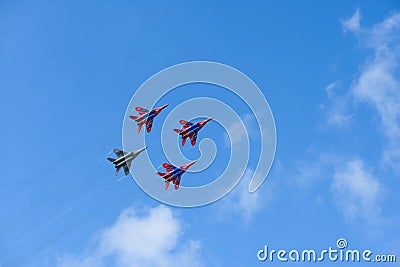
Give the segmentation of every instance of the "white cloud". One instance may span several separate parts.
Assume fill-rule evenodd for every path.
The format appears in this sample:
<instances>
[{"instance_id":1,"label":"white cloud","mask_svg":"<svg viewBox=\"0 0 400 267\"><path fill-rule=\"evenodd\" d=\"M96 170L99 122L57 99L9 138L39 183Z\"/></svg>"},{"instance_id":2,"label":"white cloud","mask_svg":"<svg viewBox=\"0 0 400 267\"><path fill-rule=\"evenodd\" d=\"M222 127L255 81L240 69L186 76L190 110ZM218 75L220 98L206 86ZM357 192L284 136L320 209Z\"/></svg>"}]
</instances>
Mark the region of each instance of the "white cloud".
<instances>
[{"instance_id":1,"label":"white cloud","mask_svg":"<svg viewBox=\"0 0 400 267\"><path fill-rule=\"evenodd\" d=\"M328 118L327 123L329 125L341 125L341 126L349 124L350 121L353 115L352 114L348 114L344 112L345 106L343 100L339 100L335 103L338 105L335 105L329 110L327 114Z\"/></svg>"},{"instance_id":2,"label":"white cloud","mask_svg":"<svg viewBox=\"0 0 400 267\"><path fill-rule=\"evenodd\" d=\"M326 93L327 91L328 97L332 97L334 95L334 91L339 85L340 87L340 81L337 81L333 82L327 86L325 88Z\"/></svg>"},{"instance_id":3,"label":"white cloud","mask_svg":"<svg viewBox=\"0 0 400 267\"><path fill-rule=\"evenodd\" d=\"M353 95L357 100L366 102L375 108L381 117L383 125L383 132L390 138L397 138L400 132L398 121L400 113L400 89L399 84L392 72L391 68L393 58L388 58L384 60L375 60L365 66L360 76L352 88Z\"/></svg>"},{"instance_id":4,"label":"white cloud","mask_svg":"<svg viewBox=\"0 0 400 267\"><path fill-rule=\"evenodd\" d=\"M344 88L338 80L325 87L327 95L325 102L320 106L327 116L326 123L331 125L342 126L356 118L356 107L365 104L374 109L381 119L380 127L368 127L372 130L378 129L385 143L382 148L383 159L392 166L400 167L400 45L400 13L394 13L382 22L369 28L360 26L361 13L358 9L349 20L342 20L343 30L355 33L361 45L372 50L370 57L359 67L360 72L355 76L349 88ZM390 220L385 213L381 211L382 205L388 198L385 194L384 180L378 179L381 169L372 168L362 159L356 156L349 157L342 154L330 153L315 153L310 157L294 162L293 184L302 188L318 184L322 186L327 185L320 180L328 181L334 202L344 217L359 227L365 225L369 235L373 231L389 225ZM320 195L316 200L322 202ZM385 176L389 175L385 171Z\"/></svg>"},{"instance_id":5,"label":"white cloud","mask_svg":"<svg viewBox=\"0 0 400 267\"><path fill-rule=\"evenodd\" d=\"M359 10L357 9L353 15L349 18L341 21L344 32L348 31L359 32L360 30L360 26L361 14Z\"/></svg>"},{"instance_id":6,"label":"white cloud","mask_svg":"<svg viewBox=\"0 0 400 267\"><path fill-rule=\"evenodd\" d=\"M321 105L322 109L326 112L327 117L326 124L331 125L342 126L347 124L351 121L353 114L349 111L351 107L351 103L366 104L373 108L380 117L380 126L376 127L386 142L382 152L382 159L386 166L395 168L399 168L400 164L400 63L400 13L393 13L381 23L376 24L369 28L359 26L361 15L360 10L356 10L352 17L342 21L343 28L356 33L361 45L373 51L372 54L360 67L360 72L353 81L349 91L343 94L338 94L335 92L339 85L337 82L332 83L325 88L328 95L328 99L325 104Z\"/></svg>"},{"instance_id":7,"label":"white cloud","mask_svg":"<svg viewBox=\"0 0 400 267\"><path fill-rule=\"evenodd\" d=\"M241 115L241 119L242 120L233 122L231 126L227 129L230 136L226 136L226 140L225 140L227 144L230 144L230 142L239 142L245 138L249 138L248 134L249 135L251 131L252 126L251 123L252 116L250 114L246 114L242 116Z\"/></svg>"},{"instance_id":8,"label":"white cloud","mask_svg":"<svg viewBox=\"0 0 400 267\"><path fill-rule=\"evenodd\" d=\"M400 70L399 65L400 61L400 13L395 13L386 19L381 23L375 25L370 29L366 30L363 37L359 37L364 41L365 45L373 50L373 57L364 64L358 77L353 83L351 90L352 95L355 100L360 103L366 103L375 109L381 118L381 131L387 139L388 143L383 155L384 161L394 167L399 166L400 160Z\"/></svg>"},{"instance_id":9,"label":"white cloud","mask_svg":"<svg viewBox=\"0 0 400 267\"><path fill-rule=\"evenodd\" d=\"M328 98L325 104L323 104L320 106L325 112L327 125L336 125L341 126L348 125L354 115L349 112L348 108L349 96L348 94L342 95L338 95L336 91L341 85L340 81L336 81L325 87Z\"/></svg>"},{"instance_id":10,"label":"white cloud","mask_svg":"<svg viewBox=\"0 0 400 267\"><path fill-rule=\"evenodd\" d=\"M387 52L392 53L394 48L397 47L398 50L400 35L399 31L400 25L400 12L395 12L397 13L393 13L388 17L381 23L376 24L370 29L366 31L366 44L370 47L380 52Z\"/></svg>"},{"instance_id":11,"label":"white cloud","mask_svg":"<svg viewBox=\"0 0 400 267\"><path fill-rule=\"evenodd\" d=\"M173 216L171 209L161 205L149 210L148 214L138 215L134 208L129 208L123 211L115 223L102 231L97 239L97 244L94 250L83 256L65 256L59 260L58 267L71 266L78 266L82 267L91 266L100 266L109 265L110 260L113 266L129 267L139 266L143 267L152 266L170 267L175 266L202 266L198 256L200 247L200 243L195 241L190 241L186 244L180 243L181 230L180 228L181 222Z\"/></svg>"},{"instance_id":12,"label":"white cloud","mask_svg":"<svg viewBox=\"0 0 400 267\"><path fill-rule=\"evenodd\" d=\"M253 170L246 170L245 174L237 186L232 193L232 199L235 203L233 206L235 210L243 216L245 220L250 220L255 212L259 209L259 192L257 191L253 193L248 193L248 186L253 176Z\"/></svg>"},{"instance_id":13,"label":"white cloud","mask_svg":"<svg viewBox=\"0 0 400 267\"><path fill-rule=\"evenodd\" d=\"M232 215L237 215L245 221L249 223L252 219L256 211L260 208L259 204L260 200L259 190L253 193L249 193L248 188L250 182L253 175L253 170L249 169L245 171L245 172L242 178L233 190L217 204L218 212L220 219L224 219L228 218Z\"/></svg>"},{"instance_id":14,"label":"white cloud","mask_svg":"<svg viewBox=\"0 0 400 267\"><path fill-rule=\"evenodd\" d=\"M317 185L330 184L333 199L340 212L349 221L356 222L361 221L366 222L370 225L383 221L381 211L380 205L383 198L384 189L382 184L374 174L372 169L366 168L364 162L357 157L347 158L342 155L327 153L313 153L310 158L300 161L296 161L293 165L294 172L293 177L293 184L303 189L308 188L312 188ZM321 204L321 199L318 195L315 200Z\"/></svg>"},{"instance_id":15,"label":"white cloud","mask_svg":"<svg viewBox=\"0 0 400 267\"><path fill-rule=\"evenodd\" d=\"M292 176L294 179L294 183L298 186L303 189L305 188L309 188L315 185L319 181L323 179L325 164L319 156L316 160L297 160L292 164L294 172L293 172Z\"/></svg>"},{"instance_id":16,"label":"white cloud","mask_svg":"<svg viewBox=\"0 0 400 267\"><path fill-rule=\"evenodd\" d=\"M251 180L253 176L254 170L250 169L247 169L244 174L242 178L236 186L227 196L220 200L217 206L219 210L218 211L219 219L224 220L234 215L242 220L247 223L251 222L257 212L269 204L276 195L276 186L271 180L270 182L270 178L266 180L267 185L252 193L249 193L248 188ZM255 176L259 175L256 172L254 175Z\"/></svg>"},{"instance_id":17,"label":"white cloud","mask_svg":"<svg viewBox=\"0 0 400 267\"><path fill-rule=\"evenodd\" d=\"M361 218L365 221L372 222L376 221L380 213L380 196L382 193L382 186L377 178L373 174L371 170L366 169L362 160L358 159L354 159L342 165L336 166L334 171L332 187L335 199L338 206L345 216L346 218L353 219Z\"/></svg>"}]
</instances>

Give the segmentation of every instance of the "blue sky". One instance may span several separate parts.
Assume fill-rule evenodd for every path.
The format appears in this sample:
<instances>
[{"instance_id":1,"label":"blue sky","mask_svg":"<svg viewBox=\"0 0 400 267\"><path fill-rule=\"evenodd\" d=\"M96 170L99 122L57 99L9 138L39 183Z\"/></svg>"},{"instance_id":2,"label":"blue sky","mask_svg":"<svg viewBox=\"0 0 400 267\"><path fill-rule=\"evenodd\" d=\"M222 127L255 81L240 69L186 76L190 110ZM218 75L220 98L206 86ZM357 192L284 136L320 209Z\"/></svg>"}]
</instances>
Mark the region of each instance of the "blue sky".
<instances>
[{"instance_id":1,"label":"blue sky","mask_svg":"<svg viewBox=\"0 0 400 267\"><path fill-rule=\"evenodd\" d=\"M264 266L272 263L257 261L257 251L266 245L275 249L324 249L335 244L338 238L345 237L352 249L370 249L378 254L400 254L399 230L400 94L399 58L400 52L400 15L398 1L332 1L325 3L287 1L246 4L226 2L215 3L157 2L66 1L55 3L51 1L1 1L0 6L0 73L2 132L2 159L0 197L0 266L185 266ZM201 208L185 209L162 205L140 190L131 177L114 176L114 169L106 159L114 147L121 147L122 123L126 108L136 89L153 74L169 66L193 60L206 60L224 63L242 71L254 81L264 93L274 114L277 132L277 148L274 165L266 181L257 193L249 195L246 189L257 159L252 156L244 180L224 199ZM193 97L208 96L228 103L244 116L250 111L239 100L207 85L190 85L186 91L166 97L165 101L180 102ZM203 137L214 138L219 150L216 161L207 172L212 175L225 167L228 150L217 124L210 124L208 131L202 130ZM158 116L152 134L157 135L166 112ZM194 160L200 152L194 148L185 155ZM154 151L154 161L162 163L165 158ZM326 262L327 266L345 266L340 262ZM257 140L251 149L257 150ZM298 265L311 263L282 263Z\"/></svg>"}]
</instances>

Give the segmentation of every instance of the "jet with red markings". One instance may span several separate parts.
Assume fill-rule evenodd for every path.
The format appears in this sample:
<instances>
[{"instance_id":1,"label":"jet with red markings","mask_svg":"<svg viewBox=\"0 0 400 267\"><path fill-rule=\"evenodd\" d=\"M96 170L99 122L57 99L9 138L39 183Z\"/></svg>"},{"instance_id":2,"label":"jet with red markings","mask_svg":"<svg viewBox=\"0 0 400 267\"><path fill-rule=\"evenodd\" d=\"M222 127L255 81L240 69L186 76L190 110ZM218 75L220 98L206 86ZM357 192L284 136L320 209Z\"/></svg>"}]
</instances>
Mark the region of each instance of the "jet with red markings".
<instances>
[{"instance_id":1,"label":"jet with red markings","mask_svg":"<svg viewBox=\"0 0 400 267\"><path fill-rule=\"evenodd\" d=\"M162 166L166 169L167 173L158 172L157 174L161 176L165 181L165 190L167 190L169 186L170 182L172 182L176 191L179 188L182 175L194 164L197 162L195 161L192 162L179 167L166 163L162 164Z\"/></svg>"},{"instance_id":2,"label":"jet with red markings","mask_svg":"<svg viewBox=\"0 0 400 267\"><path fill-rule=\"evenodd\" d=\"M183 125L183 129L174 129L174 131L178 133L181 136L182 140L182 146L184 146L187 138L191 139L191 144L193 147L196 143L198 132L201 129L205 126L205 124L212 120L212 118L208 118L208 119L202 121L196 122L195 123L182 120L178 121Z\"/></svg>"},{"instance_id":3,"label":"jet with red markings","mask_svg":"<svg viewBox=\"0 0 400 267\"><path fill-rule=\"evenodd\" d=\"M131 116L129 117L135 121L136 121L138 128L138 133L140 133L140 131L143 125L146 125L146 130L148 134L151 131L153 123L154 118L165 108L169 105L168 104L164 105L164 106L150 110L150 111L145 108L140 107L136 107L135 109L139 114L139 116Z\"/></svg>"}]
</instances>

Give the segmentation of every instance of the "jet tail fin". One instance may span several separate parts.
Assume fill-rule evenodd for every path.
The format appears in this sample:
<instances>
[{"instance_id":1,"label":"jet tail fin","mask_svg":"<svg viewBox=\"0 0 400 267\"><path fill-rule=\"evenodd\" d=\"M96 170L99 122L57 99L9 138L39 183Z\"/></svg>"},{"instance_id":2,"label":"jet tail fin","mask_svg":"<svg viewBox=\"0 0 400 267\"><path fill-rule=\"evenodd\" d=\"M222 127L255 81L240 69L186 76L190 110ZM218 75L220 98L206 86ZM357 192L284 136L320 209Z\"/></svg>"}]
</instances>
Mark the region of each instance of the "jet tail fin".
<instances>
[{"instance_id":1,"label":"jet tail fin","mask_svg":"<svg viewBox=\"0 0 400 267\"><path fill-rule=\"evenodd\" d=\"M157 173L159 176L163 176L168 175L166 173L158 172Z\"/></svg>"},{"instance_id":2,"label":"jet tail fin","mask_svg":"<svg viewBox=\"0 0 400 267\"><path fill-rule=\"evenodd\" d=\"M116 159L108 157L107 159L111 162L114 162Z\"/></svg>"},{"instance_id":3,"label":"jet tail fin","mask_svg":"<svg viewBox=\"0 0 400 267\"><path fill-rule=\"evenodd\" d=\"M139 116L129 116L131 119L136 120L138 117Z\"/></svg>"},{"instance_id":4,"label":"jet tail fin","mask_svg":"<svg viewBox=\"0 0 400 267\"><path fill-rule=\"evenodd\" d=\"M181 130L179 129L175 129L177 128L173 129L175 132L180 133L181 133Z\"/></svg>"}]
</instances>

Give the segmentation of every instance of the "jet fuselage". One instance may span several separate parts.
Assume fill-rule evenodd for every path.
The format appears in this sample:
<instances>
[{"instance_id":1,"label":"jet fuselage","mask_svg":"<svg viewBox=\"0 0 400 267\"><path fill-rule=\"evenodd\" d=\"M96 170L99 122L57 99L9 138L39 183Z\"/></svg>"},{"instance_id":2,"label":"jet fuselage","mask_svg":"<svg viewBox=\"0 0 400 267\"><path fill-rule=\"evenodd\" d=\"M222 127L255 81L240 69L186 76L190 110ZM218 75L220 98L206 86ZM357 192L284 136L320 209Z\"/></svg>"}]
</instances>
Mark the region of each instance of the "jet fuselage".
<instances>
[{"instance_id":1,"label":"jet fuselage","mask_svg":"<svg viewBox=\"0 0 400 267\"><path fill-rule=\"evenodd\" d=\"M119 157L117 159L109 158L107 159L113 163L116 169L116 174L118 174L119 169L122 167L124 167L125 174L127 174L129 170L131 163L140 153L144 151L147 147L144 147L144 148L134 151L127 153L114 148L114 150L115 154Z\"/></svg>"},{"instance_id":2,"label":"jet fuselage","mask_svg":"<svg viewBox=\"0 0 400 267\"><path fill-rule=\"evenodd\" d=\"M114 166L115 164L117 168L118 167L125 165L123 164L126 164L131 161L136 157L134 155L131 151L130 153L124 156L119 158L114 161Z\"/></svg>"},{"instance_id":3,"label":"jet fuselage","mask_svg":"<svg viewBox=\"0 0 400 267\"><path fill-rule=\"evenodd\" d=\"M196 123L191 126L183 130L182 131L181 133L182 137L188 137L191 133L195 133L201 129L202 127L203 126Z\"/></svg>"},{"instance_id":4,"label":"jet fuselage","mask_svg":"<svg viewBox=\"0 0 400 267\"><path fill-rule=\"evenodd\" d=\"M156 115L156 111L154 109L149 112L139 116L135 121L136 121L138 125L144 123L148 120L152 120L154 119Z\"/></svg>"}]
</instances>

